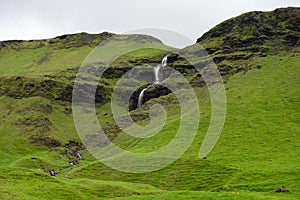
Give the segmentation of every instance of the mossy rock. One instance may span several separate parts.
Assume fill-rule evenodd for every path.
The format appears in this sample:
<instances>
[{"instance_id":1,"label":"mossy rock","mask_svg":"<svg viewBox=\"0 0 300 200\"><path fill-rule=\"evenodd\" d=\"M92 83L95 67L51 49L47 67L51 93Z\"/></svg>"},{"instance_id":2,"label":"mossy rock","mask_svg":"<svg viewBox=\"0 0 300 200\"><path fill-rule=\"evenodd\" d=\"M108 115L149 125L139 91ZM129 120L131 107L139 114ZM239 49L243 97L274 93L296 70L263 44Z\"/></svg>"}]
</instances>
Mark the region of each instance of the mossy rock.
<instances>
[{"instance_id":1,"label":"mossy rock","mask_svg":"<svg viewBox=\"0 0 300 200\"><path fill-rule=\"evenodd\" d=\"M29 139L29 143L35 145L41 145L49 147L57 147L61 146L61 142L60 142L57 140L49 136L32 135Z\"/></svg>"}]
</instances>

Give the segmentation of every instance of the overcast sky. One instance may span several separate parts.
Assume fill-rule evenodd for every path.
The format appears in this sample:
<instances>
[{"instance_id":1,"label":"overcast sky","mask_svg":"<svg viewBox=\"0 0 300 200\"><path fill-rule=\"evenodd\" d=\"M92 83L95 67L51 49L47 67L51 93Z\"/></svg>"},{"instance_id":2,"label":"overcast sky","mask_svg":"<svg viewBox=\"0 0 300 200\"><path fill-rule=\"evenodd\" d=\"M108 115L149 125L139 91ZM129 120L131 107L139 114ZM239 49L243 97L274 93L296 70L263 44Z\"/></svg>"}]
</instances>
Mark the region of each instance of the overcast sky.
<instances>
[{"instance_id":1,"label":"overcast sky","mask_svg":"<svg viewBox=\"0 0 300 200\"><path fill-rule=\"evenodd\" d=\"M95 33L106 31L117 33L122 33L138 29L149 28L154 28L170 30L180 33L191 39L193 42L205 32L222 21L248 11L260 10L265 11L273 10L279 7L295 6L300 7L300 0L80 0L20 0L0 0L0 40L23 39L38 39L54 37L62 34L82 32Z\"/></svg>"}]
</instances>

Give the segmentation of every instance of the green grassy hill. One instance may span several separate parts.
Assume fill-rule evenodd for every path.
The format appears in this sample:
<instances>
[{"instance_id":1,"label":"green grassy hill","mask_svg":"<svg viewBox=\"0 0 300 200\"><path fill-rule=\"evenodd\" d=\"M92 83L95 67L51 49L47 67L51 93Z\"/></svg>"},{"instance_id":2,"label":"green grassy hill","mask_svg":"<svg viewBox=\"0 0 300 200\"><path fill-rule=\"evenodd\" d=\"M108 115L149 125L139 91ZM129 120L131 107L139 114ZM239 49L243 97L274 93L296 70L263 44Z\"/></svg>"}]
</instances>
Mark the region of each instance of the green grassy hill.
<instances>
[{"instance_id":1,"label":"green grassy hill","mask_svg":"<svg viewBox=\"0 0 300 200\"><path fill-rule=\"evenodd\" d=\"M98 43L113 35L108 33L96 35L82 34L62 36L52 39L37 41L19 41L1 42L0 57L0 185L0 199L7 199L230 199L299 199L300 195L300 129L299 125L300 59L299 39L293 46L283 41L279 46L272 46L276 33L283 40L286 34L299 38L299 29L294 30L299 14L299 8L288 8L257 15L247 13L239 17L227 21L211 30L198 40L211 55L218 67L226 84L227 112L225 125L218 143L206 159L199 159L199 151L210 122L210 97L206 87L195 86L201 112L201 119L195 140L182 157L172 164L158 171L138 174L126 173L111 169L96 160L87 150L82 148L73 121L71 105L71 90L77 70L85 57ZM177 50L167 47L154 38L147 36L140 36L145 46L150 43L158 49L143 49L131 52L117 59L110 67L110 71L99 84L100 91L98 95L101 100L96 104L97 116L107 135L113 134L114 142L123 148L135 152L148 152L158 149L172 140L180 122L180 115L177 102L172 93L158 98L154 98L145 103L142 108L131 112L139 124L150 123L147 115L149 106L157 102L163 104L169 116L163 129L159 134L148 139L139 139L126 135L118 130L113 123L109 100L113 88L119 77L133 66L145 63L157 62L170 51L186 52L193 57L197 54L192 46ZM254 38L261 37L245 30L252 28L245 25L243 34L238 29L245 18L250 20L258 15L261 20L260 28L271 23L263 18L273 19L273 24L283 24L282 29L273 34L274 38L264 39L262 45L249 40L245 43L244 33L249 37ZM65 152L69 148L80 148L82 159L74 167L69 164L77 159L73 154ZM170 65L178 70L188 68L188 63L179 59ZM241 40L239 43L230 43L230 49L223 41L229 41L223 37L232 34L232 41ZM274 189L285 186L290 192L276 193ZM136 36L119 36L132 46L131 38ZM223 26L228 27L227 23L233 24L234 29L223 32ZM191 82L196 74L193 72L184 74ZM48 170L55 170L58 176L50 176ZM257 47L258 51L250 53L249 48ZM108 56L115 52L112 46ZM247 45L241 48L239 44Z\"/></svg>"}]
</instances>

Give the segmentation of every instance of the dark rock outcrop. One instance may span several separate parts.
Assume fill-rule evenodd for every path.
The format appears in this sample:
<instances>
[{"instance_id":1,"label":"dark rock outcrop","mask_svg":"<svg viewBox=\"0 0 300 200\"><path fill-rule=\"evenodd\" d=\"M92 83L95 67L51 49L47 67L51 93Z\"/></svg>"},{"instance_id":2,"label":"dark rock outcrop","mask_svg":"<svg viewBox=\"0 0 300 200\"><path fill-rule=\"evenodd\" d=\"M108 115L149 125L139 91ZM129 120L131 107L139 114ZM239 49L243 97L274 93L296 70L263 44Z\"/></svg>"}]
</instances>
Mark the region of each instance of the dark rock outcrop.
<instances>
[{"instance_id":1,"label":"dark rock outcrop","mask_svg":"<svg viewBox=\"0 0 300 200\"><path fill-rule=\"evenodd\" d=\"M143 97L143 104L151 99L166 95L172 92L171 90L161 85L157 84L156 86L150 87L146 90L145 91ZM129 102L129 110L135 110L138 106L138 99L141 92L144 88L148 87L149 86L145 86L141 88L140 88L132 94L132 95Z\"/></svg>"},{"instance_id":2,"label":"dark rock outcrop","mask_svg":"<svg viewBox=\"0 0 300 200\"><path fill-rule=\"evenodd\" d=\"M279 192L277 193L282 192L289 192L289 190L283 186L280 187L274 190L274 192Z\"/></svg>"},{"instance_id":3,"label":"dark rock outcrop","mask_svg":"<svg viewBox=\"0 0 300 200\"><path fill-rule=\"evenodd\" d=\"M74 83L72 82L68 83L55 80L48 80L28 79L24 77L15 77L17 78L0 79L0 95L5 95L9 97L17 99L38 96L52 100L57 100L69 102L72 102L73 88ZM102 103L106 102L109 98L107 94L107 89L104 85L98 84L95 93L91 91L92 86L87 83L80 84L81 90L77 90L80 94L81 102L87 101L91 99L95 99L95 103ZM92 97L93 93L94 94L96 95Z\"/></svg>"}]
</instances>

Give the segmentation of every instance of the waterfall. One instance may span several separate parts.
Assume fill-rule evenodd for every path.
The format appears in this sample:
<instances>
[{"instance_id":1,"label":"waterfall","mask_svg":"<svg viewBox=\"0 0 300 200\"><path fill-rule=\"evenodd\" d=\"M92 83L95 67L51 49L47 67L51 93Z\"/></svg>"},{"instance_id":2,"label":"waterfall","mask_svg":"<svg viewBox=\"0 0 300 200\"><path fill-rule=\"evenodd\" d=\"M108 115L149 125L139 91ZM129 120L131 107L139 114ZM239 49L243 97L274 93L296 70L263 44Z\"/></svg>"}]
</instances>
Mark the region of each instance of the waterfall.
<instances>
[{"instance_id":1,"label":"waterfall","mask_svg":"<svg viewBox=\"0 0 300 200\"><path fill-rule=\"evenodd\" d=\"M165 67L167 64L167 59L168 57L166 56L162 59L161 64L158 65L154 67L154 72L155 80L153 84L155 85L156 84L160 83L159 75L159 71L161 67Z\"/></svg>"},{"instance_id":2,"label":"waterfall","mask_svg":"<svg viewBox=\"0 0 300 200\"><path fill-rule=\"evenodd\" d=\"M146 90L150 87L148 85L148 87L143 89L140 94L138 98L138 107L141 107L143 103L143 97L145 90Z\"/></svg>"},{"instance_id":3,"label":"waterfall","mask_svg":"<svg viewBox=\"0 0 300 200\"><path fill-rule=\"evenodd\" d=\"M155 79L154 84L158 84L160 82L159 75L159 71L161 66L159 65L158 65L154 67L154 75Z\"/></svg>"},{"instance_id":4,"label":"waterfall","mask_svg":"<svg viewBox=\"0 0 300 200\"><path fill-rule=\"evenodd\" d=\"M161 63L154 67L154 73L155 81L150 85L142 90L138 98L138 107L141 107L143 103L143 99L144 93L148 88L155 86L155 85L160 83L159 75L159 71L161 67L165 67L167 65L167 61L168 57L166 56L162 59Z\"/></svg>"},{"instance_id":5,"label":"waterfall","mask_svg":"<svg viewBox=\"0 0 300 200\"><path fill-rule=\"evenodd\" d=\"M167 62L168 56L165 56L162 60L161 64L163 67L167 65Z\"/></svg>"}]
</instances>

